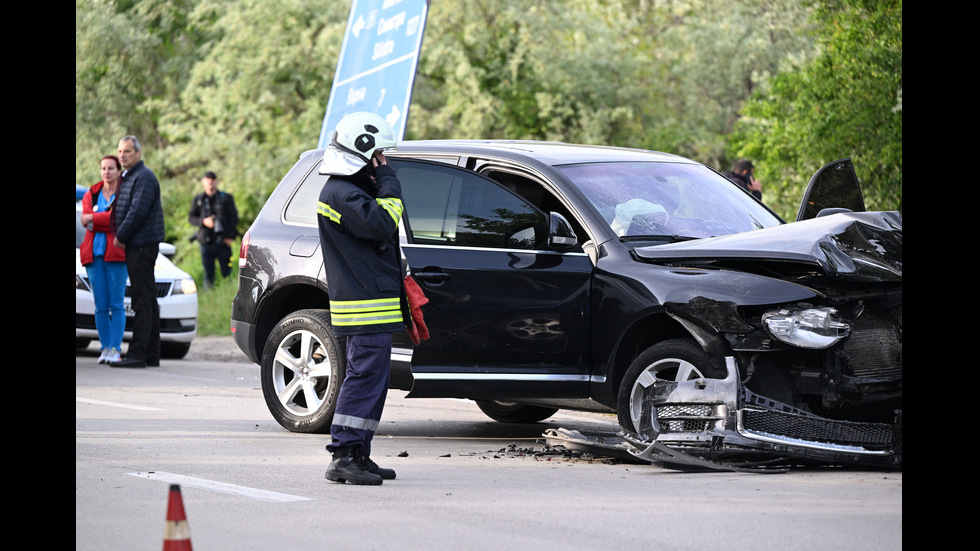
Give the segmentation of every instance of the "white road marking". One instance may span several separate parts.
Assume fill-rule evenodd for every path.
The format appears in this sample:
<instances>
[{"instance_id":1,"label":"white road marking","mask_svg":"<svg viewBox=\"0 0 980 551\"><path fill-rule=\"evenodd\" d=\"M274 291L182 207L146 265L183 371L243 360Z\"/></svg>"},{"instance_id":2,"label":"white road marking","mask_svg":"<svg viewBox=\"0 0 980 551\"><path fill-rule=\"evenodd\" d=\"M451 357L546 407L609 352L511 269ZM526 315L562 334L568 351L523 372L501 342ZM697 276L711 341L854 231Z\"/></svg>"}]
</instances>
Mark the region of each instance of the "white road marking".
<instances>
[{"instance_id":1,"label":"white road marking","mask_svg":"<svg viewBox=\"0 0 980 551\"><path fill-rule=\"evenodd\" d=\"M231 484L165 472L151 472L126 473L130 476L149 479L184 486L192 487L251 498L271 502L286 502L311 501L312 498L303 497Z\"/></svg>"},{"instance_id":2,"label":"white road marking","mask_svg":"<svg viewBox=\"0 0 980 551\"><path fill-rule=\"evenodd\" d=\"M114 402L91 399L79 397L76 397L76 401L97 405L101 405L129 409L151 411L160 410L159 408Z\"/></svg>"}]
</instances>

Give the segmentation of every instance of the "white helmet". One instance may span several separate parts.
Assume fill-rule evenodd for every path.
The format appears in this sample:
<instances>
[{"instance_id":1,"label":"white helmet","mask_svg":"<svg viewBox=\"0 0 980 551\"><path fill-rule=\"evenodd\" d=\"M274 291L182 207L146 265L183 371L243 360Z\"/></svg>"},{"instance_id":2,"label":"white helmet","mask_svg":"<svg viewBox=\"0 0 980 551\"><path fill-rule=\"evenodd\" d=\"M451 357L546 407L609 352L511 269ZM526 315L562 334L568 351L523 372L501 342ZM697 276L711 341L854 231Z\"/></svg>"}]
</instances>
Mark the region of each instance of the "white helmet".
<instances>
[{"instance_id":1,"label":"white helmet","mask_svg":"<svg viewBox=\"0 0 980 551\"><path fill-rule=\"evenodd\" d=\"M396 145L395 134L390 124L379 115L367 112L356 112L347 115L339 122L324 153L323 161L319 170L320 174L343 175L353 174L370 163L375 151L388 149Z\"/></svg>"}]
</instances>

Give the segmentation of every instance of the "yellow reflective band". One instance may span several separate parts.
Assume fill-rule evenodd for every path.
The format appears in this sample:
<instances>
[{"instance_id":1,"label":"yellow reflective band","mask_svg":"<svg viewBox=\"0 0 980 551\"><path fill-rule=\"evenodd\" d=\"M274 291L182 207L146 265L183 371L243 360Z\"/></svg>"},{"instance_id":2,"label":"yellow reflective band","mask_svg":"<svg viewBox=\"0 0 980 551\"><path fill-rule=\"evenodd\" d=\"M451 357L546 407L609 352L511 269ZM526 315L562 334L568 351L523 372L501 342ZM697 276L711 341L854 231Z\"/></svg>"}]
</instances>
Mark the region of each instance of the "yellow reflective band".
<instances>
[{"instance_id":1,"label":"yellow reflective band","mask_svg":"<svg viewBox=\"0 0 980 551\"><path fill-rule=\"evenodd\" d=\"M388 212L397 225L400 221L403 210L403 204L401 200L397 198L378 198L376 200L379 205Z\"/></svg>"},{"instance_id":2,"label":"yellow reflective band","mask_svg":"<svg viewBox=\"0 0 980 551\"><path fill-rule=\"evenodd\" d=\"M332 311L351 312L360 312L381 311L393 309L400 309L400 300L397 296L393 298L371 299L366 300L346 301L330 301L330 307Z\"/></svg>"},{"instance_id":3,"label":"yellow reflective band","mask_svg":"<svg viewBox=\"0 0 980 551\"><path fill-rule=\"evenodd\" d=\"M403 319L400 311L394 311L390 312L377 312L353 314L344 314L333 312L331 314L331 323L336 326L349 326L372 325L395 323L401 323Z\"/></svg>"},{"instance_id":4,"label":"yellow reflective band","mask_svg":"<svg viewBox=\"0 0 980 551\"><path fill-rule=\"evenodd\" d=\"M399 297L351 301L330 301L331 315L331 320L334 325L341 326L364 325L372 325L392 323L399 323L403 321Z\"/></svg>"},{"instance_id":5,"label":"yellow reflective band","mask_svg":"<svg viewBox=\"0 0 980 551\"><path fill-rule=\"evenodd\" d=\"M340 224L341 214L325 203L318 201L317 208L317 214L327 217L330 220L334 222Z\"/></svg>"}]
</instances>

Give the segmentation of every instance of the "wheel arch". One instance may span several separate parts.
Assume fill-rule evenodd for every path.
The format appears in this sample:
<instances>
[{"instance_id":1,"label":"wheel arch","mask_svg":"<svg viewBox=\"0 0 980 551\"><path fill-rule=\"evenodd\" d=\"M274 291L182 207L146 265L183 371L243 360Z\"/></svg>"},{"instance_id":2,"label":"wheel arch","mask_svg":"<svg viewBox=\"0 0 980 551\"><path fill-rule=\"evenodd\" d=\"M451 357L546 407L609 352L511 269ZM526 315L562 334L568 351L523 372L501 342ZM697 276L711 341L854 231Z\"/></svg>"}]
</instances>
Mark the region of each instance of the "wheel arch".
<instances>
[{"instance_id":1,"label":"wheel arch","mask_svg":"<svg viewBox=\"0 0 980 551\"><path fill-rule=\"evenodd\" d=\"M661 311L651 313L638 319L624 331L611 356L608 367L607 388L610 393L608 405L615 407L619 388L627 371L636 357L648 348L665 341L682 338L694 339L708 354L726 354L727 346L721 336L697 325L688 320L683 320L665 312Z\"/></svg>"},{"instance_id":2,"label":"wheel arch","mask_svg":"<svg viewBox=\"0 0 980 551\"><path fill-rule=\"evenodd\" d=\"M329 296L324 283L319 280L306 277L285 278L269 289L258 305L256 312L256 319L253 338L256 347L260 355L269 336L280 320L294 312L306 309L316 309L329 310Z\"/></svg>"}]
</instances>

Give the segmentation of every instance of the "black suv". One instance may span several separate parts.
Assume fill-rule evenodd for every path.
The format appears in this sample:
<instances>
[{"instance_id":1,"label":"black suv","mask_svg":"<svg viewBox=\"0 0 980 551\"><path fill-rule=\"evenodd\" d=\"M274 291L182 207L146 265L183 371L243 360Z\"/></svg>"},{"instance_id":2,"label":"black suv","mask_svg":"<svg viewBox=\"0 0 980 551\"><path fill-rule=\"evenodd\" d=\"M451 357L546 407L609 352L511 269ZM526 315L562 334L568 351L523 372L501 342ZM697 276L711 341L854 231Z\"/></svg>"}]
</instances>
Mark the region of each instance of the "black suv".
<instances>
[{"instance_id":1,"label":"black suv","mask_svg":"<svg viewBox=\"0 0 980 551\"><path fill-rule=\"evenodd\" d=\"M737 391L763 397L795 415L893 426L902 395L902 324L901 217L897 212L866 212L850 160L832 162L814 176L800 210L800 222L786 223L742 188L706 166L678 156L642 150L542 142L461 140L404 142L385 153L402 182L406 211L400 231L404 254L429 303L422 309L431 338L413 347L406 333L395 336L390 387L408 391L408 397L471 398L490 417L501 422L536 422L564 409L616 412L626 434L648 441L662 433L689 434L688 425L650 420L651 390L661 381L737 380ZM333 335L316 222L316 198L329 177L318 172L324 150L306 151L277 187L242 240L239 289L233 302L231 328L237 344L260 367L263 393L274 419L293 432L328 432L345 363L344 342ZM711 427L736 427L735 411L727 411ZM895 446L894 430L870 454ZM703 427L687 439L704 441Z\"/></svg>"}]
</instances>

